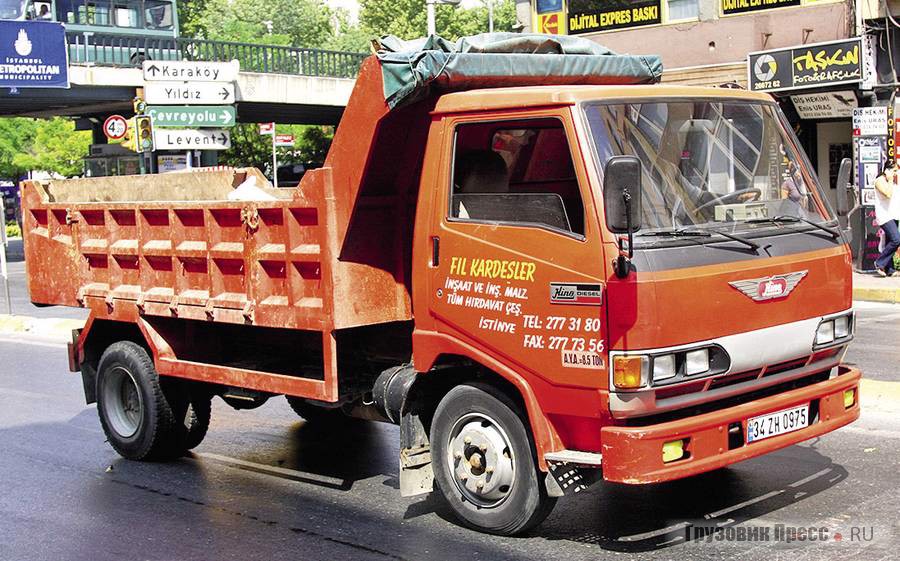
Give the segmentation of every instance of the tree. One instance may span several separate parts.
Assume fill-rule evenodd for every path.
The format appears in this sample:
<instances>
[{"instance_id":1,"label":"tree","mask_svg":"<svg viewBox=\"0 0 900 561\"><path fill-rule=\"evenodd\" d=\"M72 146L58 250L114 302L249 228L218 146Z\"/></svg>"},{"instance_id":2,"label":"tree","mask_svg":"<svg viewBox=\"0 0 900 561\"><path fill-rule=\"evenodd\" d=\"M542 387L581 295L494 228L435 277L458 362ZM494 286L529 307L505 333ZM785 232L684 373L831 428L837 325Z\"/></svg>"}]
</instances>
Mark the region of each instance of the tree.
<instances>
[{"instance_id":1,"label":"tree","mask_svg":"<svg viewBox=\"0 0 900 561\"><path fill-rule=\"evenodd\" d=\"M425 0L395 0L388 2L381 0L360 0L360 27L377 36L391 34L406 40L424 36L427 31ZM436 27L437 33L451 40L488 31L488 14L487 3L481 6L467 9L446 4L436 5ZM512 31L516 21L515 1L511 0L494 0L494 31Z\"/></svg>"},{"instance_id":2,"label":"tree","mask_svg":"<svg viewBox=\"0 0 900 561\"><path fill-rule=\"evenodd\" d=\"M180 35L192 37L196 37L201 30L201 16L204 11L208 0L192 0L188 1L177 2Z\"/></svg>"},{"instance_id":3,"label":"tree","mask_svg":"<svg viewBox=\"0 0 900 561\"><path fill-rule=\"evenodd\" d=\"M200 9L190 16L189 32L207 39L284 45L299 47L321 47L332 37L331 12L321 0L204 0Z\"/></svg>"},{"instance_id":4,"label":"tree","mask_svg":"<svg viewBox=\"0 0 900 561\"><path fill-rule=\"evenodd\" d=\"M0 178L14 180L24 175L28 170L15 160L32 146L37 126L34 120L21 118L0 118Z\"/></svg>"},{"instance_id":5,"label":"tree","mask_svg":"<svg viewBox=\"0 0 900 561\"><path fill-rule=\"evenodd\" d=\"M265 171L271 177L272 149L272 137L258 134L258 124L239 124L231 129L232 148L220 154L220 163L237 167L253 166ZM295 125L277 125L277 134L293 134L296 140L293 148L277 148L279 165L291 163L323 163L334 133L334 127Z\"/></svg>"},{"instance_id":6,"label":"tree","mask_svg":"<svg viewBox=\"0 0 900 561\"><path fill-rule=\"evenodd\" d=\"M0 176L16 180L32 170L44 171L65 176L81 175L83 168L83 159L88 153L91 140L91 132L75 131L73 121L63 118L55 118L47 120L37 120L25 118L0 118Z\"/></svg>"}]
</instances>

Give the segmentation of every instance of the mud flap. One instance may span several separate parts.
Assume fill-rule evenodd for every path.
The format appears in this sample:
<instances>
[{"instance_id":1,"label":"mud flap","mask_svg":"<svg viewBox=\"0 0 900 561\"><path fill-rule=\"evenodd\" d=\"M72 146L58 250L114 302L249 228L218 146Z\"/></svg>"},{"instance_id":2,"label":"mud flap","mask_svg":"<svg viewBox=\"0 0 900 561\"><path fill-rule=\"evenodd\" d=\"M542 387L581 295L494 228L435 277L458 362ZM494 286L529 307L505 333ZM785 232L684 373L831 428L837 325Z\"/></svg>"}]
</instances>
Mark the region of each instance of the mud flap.
<instances>
[{"instance_id":1,"label":"mud flap","mask_svg":"<svg viewBox=\"0 0 900 561\"><path fill-rule=\"evenodd\" d=\"M400 486L401 496L408 497L432 492L434 487L434 476L428 434L417 411L415 407L409 411L403 411L400 424L400 452L399 456L400 464Z\"/></svg>"}]
</instances>

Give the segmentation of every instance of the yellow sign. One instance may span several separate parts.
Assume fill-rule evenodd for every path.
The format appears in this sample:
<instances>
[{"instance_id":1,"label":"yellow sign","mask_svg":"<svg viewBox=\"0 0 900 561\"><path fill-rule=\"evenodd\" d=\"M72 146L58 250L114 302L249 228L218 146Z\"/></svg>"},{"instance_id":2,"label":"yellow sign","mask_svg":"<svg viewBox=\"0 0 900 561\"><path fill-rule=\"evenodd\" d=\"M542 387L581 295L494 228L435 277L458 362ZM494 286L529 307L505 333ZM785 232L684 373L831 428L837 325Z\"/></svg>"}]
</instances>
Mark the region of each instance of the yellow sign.
<instances>
[{"instance_id":1,"label":"yellow sign","mask_svg":"<svg viewBox=\"0 0 900 561\"><path fill-rule=\"evenodd\" d=\"M564 21L564 16L563 12L550 12L552 13L540 14L537 15L537 33L554 34L564 34L565 30L561 27Z\"/></svg>"}]
</instances>

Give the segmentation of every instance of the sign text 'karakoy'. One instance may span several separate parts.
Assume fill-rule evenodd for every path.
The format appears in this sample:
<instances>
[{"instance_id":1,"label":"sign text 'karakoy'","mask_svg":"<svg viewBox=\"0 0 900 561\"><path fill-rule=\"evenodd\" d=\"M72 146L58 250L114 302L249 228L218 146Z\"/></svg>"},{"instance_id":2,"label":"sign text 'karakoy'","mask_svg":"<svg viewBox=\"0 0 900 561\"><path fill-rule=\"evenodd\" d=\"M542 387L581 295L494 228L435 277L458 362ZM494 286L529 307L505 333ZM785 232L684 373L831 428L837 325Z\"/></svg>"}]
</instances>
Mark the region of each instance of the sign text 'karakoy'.
<instances>
[{"instance_id":1,"label":"sign text 'karakoy'","mask_svg":"<svg viewBox=\"0 0 900 561\"><path fill-rule=\"evenodd\" d=\"M149 82L162 81L231 82L236 81L240 68L239 61L235 60L228 62L174 61L145 60L143 64L143 70L144 80Z\"/></svg>"}]
</instances>

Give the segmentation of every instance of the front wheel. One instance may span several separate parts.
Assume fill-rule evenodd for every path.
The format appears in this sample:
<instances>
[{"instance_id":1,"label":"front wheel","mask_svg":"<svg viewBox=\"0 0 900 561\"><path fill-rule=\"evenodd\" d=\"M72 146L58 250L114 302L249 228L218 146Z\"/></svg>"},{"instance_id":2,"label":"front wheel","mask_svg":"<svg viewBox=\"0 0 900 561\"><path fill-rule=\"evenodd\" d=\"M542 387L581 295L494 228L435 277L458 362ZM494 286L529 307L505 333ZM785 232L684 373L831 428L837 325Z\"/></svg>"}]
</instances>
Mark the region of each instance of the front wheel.
<instances>
[{"instance_id":1,"label":"front wheel","mask_svg":"<svg viewBox=\"0 0 900 561\"><path fill-rule=\"evenodd\" d=\"M556 499L548 496L539 476L532 447L525 424L515 404L504 395L487 386L465 385L451 389L436 408L430 434L434 474L440 490L454 513L466 524L478 530L499 535L511 535L524 532L542 522L554 507Z\"/></svg>"}]
</instances>

